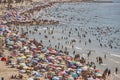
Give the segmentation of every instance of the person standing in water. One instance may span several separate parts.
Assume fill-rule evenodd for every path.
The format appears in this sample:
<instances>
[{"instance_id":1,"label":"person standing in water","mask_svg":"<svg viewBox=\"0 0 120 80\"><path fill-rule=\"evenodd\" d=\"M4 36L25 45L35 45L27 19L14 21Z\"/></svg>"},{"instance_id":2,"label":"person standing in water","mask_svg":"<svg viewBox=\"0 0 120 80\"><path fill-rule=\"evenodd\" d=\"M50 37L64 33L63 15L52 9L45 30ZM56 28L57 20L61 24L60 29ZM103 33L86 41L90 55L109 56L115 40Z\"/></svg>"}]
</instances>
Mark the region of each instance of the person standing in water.
<instances>
[{"instance_id":1,"label":"person standing in water","mask_svg":"<svg viewBox=\"0 0 120 80\"><path fill-rule=\"evenodd\" d=\"M1 79L1 80L5 80L3 76Z\"/></svg>"},{"instance_id":2,"label":"person standing in water","mask_svg":"<svg viewBox=\"0 0 120 80\"><path fill-rule=\"evenodd\" d=\"M116 75L118 72L118 68L116 66L115 71Z\"/></svg>"},{"instance_id":3,"label":"person standing in water","mask_svg":"<svg viewBox=\"0 0 120 80\"><path fill-rule=\"evenodd\" d=\"M104 56L105 60L106 58L106 53Z\"/></svg>"}]
</instances>

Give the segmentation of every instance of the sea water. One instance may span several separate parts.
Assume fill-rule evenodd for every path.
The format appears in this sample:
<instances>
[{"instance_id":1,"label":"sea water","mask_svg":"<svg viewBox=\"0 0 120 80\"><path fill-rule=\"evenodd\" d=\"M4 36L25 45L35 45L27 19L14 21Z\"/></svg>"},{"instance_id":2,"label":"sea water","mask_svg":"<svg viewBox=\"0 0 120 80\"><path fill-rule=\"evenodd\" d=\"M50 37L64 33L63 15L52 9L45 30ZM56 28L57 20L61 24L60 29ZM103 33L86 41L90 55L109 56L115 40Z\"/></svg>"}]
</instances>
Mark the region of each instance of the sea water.
<instances>
[{"instance_id":1,"label":"sea water","mask_svg":"<svg viewBox=\"0 0 120 80\"><path fill-rule=\"evenodd\" d=\"M39 19L56 20L60 21L60 24L54 25L46 25L30 26L32 27L28 29L31 30L31 31L36 28L37 28L38 32L35 32L35 34L30 34L28 35L30 39L34 39L34 38L39 41L42 40L43 40L43 45L46 46L50 46L55 47L55 45L59 45L60 42L60 50L61 48L62 44L65 48L66 46L71 54L75 49L77 53L84 53L89 50L106 52L107 53L118 55L120 55L120 5L119 0L114 0L114 2L112 3L89 3L85 2L67 3L57 3L51 7L40 11L40 12L35 13L35 16L32 17L36 17ZM76 41L74 44L73 42L74 48L73 50L70 44L65 44L66 41L70 41L72 40L75 39ZM64 37L68 37L70 31L71 31L71 35L68 39L68 40L61 39L62 35ZM50 32L51 31L54 29L54 34L49 35L48 34L47 32L44 31L48 31L49 30L47 29L48 27ZM78 32L79 32L81 36L84 34L86 34L86 36L87 37L83 38L78 37ZM109 46L109 43L111 43L113 47L114 48L110 48ZM88 39L90 38L91 39L91 43L88 43ZM43 36L48 35L48 39ZM102 43L103 47L100 47L100 43ZM78 30L78 31L75 31L75 28L79 29ZM47 42L51 39L51 43ZM111 28L110 29L109 31L107 27ZM54 39L52 39L52 36L54 36ZM108 46L106 48L104 45ZM62 32L63 30L64 32L64 33ZM38 34L41 33L41 35ZM87 35L86 33L87 31ZM86 42L86 46L85 44ZM98 27L100 28L97 28ZM100 39L100 42L99 41ZM80 41L82 42L79 42Z\"/></svg>"},{"instance_id":2,"label":"sea water","mask_svg":"<svg viewBox=\"0 0 120 80\"><path fill-rule=\"evenodd\" d=\"M93 39L92 40L92 43L87 45L88 46L83 46L82 42L81 44L76 43L75 46L77 47L81 47L83 50L83 48L87 50L91 49L107 51L107 52L111 52L116 54L120 54L120 21L120 3L117 3L116 1L113 3L63 3L65 4L58 3L51 7L36 13L34 17L38 17L36 18L41 19L56 20L60 21L60 24L58 25L50 25L44 26L39 27L41 31L41 28L44 27L43 29L45 29L45 27L53 28L53 26L55 31L54 34L56 37L67 36L70 28L82 28L88 32L87 38L85 39L83 39L83 43L89 38ZM98 34L98 33L95 29L91 30L90 31L89 27L94 27L92 28L100 27L107 33L102 35L102 43L105 44L109 43L110 40L113 40L113 46L117 47L115 50L114 48L112 49L107 47L103 47L101 48L95 38L92 34ZM72 35L71 39L76 39L78 42L79 38L77 36L77 32L74 32L73 30L73 37ZM65 28L67 29L66 32L65 30L66 34L64 34L61 32L63 28L64 30ZM107 29L107 27L111 27L113 29L110 31L106 31ZM58 41L57 43L57 38L55 41L53 40L54 43L52 44L56 44L61 41ZM33 37L37 39L39 37ZM118 31L116 34L115 32L118 30ZM47 43L44 44L47 46ZM83 33L85 32L81 32L81 34ZM44 41L46 41L45 39ZM92 49L91 47L92 45Z\"/></svg>"}]
</instances>

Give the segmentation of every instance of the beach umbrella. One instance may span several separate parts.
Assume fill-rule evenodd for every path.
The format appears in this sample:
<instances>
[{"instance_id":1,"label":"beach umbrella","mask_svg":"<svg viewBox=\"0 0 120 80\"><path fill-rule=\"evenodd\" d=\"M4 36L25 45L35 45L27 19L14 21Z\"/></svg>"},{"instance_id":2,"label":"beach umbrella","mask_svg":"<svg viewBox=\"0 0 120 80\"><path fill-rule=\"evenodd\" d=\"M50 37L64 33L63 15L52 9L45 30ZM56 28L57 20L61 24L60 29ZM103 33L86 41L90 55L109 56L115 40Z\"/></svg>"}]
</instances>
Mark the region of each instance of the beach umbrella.
<instances>
[{"instance_id":1,"label":"beach umbrella","mask_svg":"<svg viewBox=\"0 0 120 80\"><path fill-rule=\"evenodd\" d=\"M26 80L35 80L33 78L29 78Z\"/></svg>"},{"instance_id":2,"label":"beach umbrella","mask_svg":"<svg viewBox=\"0 0 120 80\"><path fill-rule=\"evenodd\" d=\"M95 72L95 76L100 77L102 77L102 74L97 72L96 74Z\"/></svg>"},{"instance_id":3,"label":"beach umbrella","mask_svg":"<svg viewBox=\"0 0 120 80\"><path fill-rule=\"evenodd\" d=\"M70 71L74 72L75 70L76 69L68 68L68 71Z\"/></svg>"},{"instance_id":4,"label":"beach umbrella","mask_svg":"<svg viewBox=\"0 0 120 80\"><path fill-rule=\"evenodd\" d=\"M40 53L42 51L38 50L35 50L35 52Z\"/></svg>"},{"instance_id":5,"label":"beach umbrella","mask_svg":"<svg viewBox=\"0 0 120 80\"><path fill-rule=\"evenodd\" d=\"M72 77L75 78L79 77L78 76L78 74L74 72L73 74L72 72Z\"/></svg>"},{"instance_id":6,"label":"beach umbrella","mask_svg":"<svg viewBox=\"0 0 120 80\"><path fill-rule=\"evenodd\" d=\"M19 70L20 73L25 73L27 71L25 70Z\"/></svg>"},{"instance_id":7,"label":"beach umbrella","mask_svg":"<svg viewBox=\"0 0 120 80\"><path fill-rule=\"evenodd\" d=\"M27 49L27 46L24 46L23 49Z\"/></svg>"},{"instance_id":8,"label":"beach umbrella","mask_svg":"<svg viewBox=\"0 0 120 80\"><path fill-rule=\"evenodd\" d=\"M27 57L25 56L21 56L22 59L25 59Z\"/></svg>"},{"instance_id":9,"label":"beach umbrella","mask_svg":"<svg viewBox=\"0 0 120 80\"><path fill-rule=\"evenodd\" d=\"M62 68L61 67L57 67L56 69L61 70Z\"/></svg>"},{"instance_id":10,"label":"beach umbrella","mask_svg":"<svg viewBox=\"0 0 120 80\"><path fill-rule=\"evenodd\" d=\"M54 80L59 80L61 79L57 76L55 76L51 79Z\"/></svg>"},{"instance_id":11,"label":"beach umbrella","mask_svg":"<svg viewBox=\"0 0 120 80\"><path fill-rule=\"evenodd\" d=\"M85 66L83 67L82 68L83 72L84 71L88 70L88 68L89 67Z\"/></svg>"},{"instance_id":12,"label":"beach umbrella","mask_svg":"<svg viewBox=\"0 0 120 80\"><path fill-rule=\"evenodd\" d=\"M40 74L36 71L32 71L32 74L37 75L38 75Z\"/></svg>"},{"instance_id":13,"label":"beach umbrella","mask_svg":"<svg viewBox=\"0 0 120 80\"><path fill-rule=\"evenodd\" d=\"M54 68L56 68L54 64L53 63L49 63L49 67Z\"/></svg>"},{"instance_id":14,"label":"beach umbrella","mask_svg":"<svg viewBox=\"0 0 120 80\"><path fill-rule=\"evenodd\" d=\"M62 52L58 52L57 54L61 55L65 53Z\"/></svg>"},{"instance_id":15,"label":"beach umbrella","mask_svg":"<svg viewBox=\"0 0 120 80\"><path fill-rule=\"evenodd\" d=\"M75 69L77 67L74 65L70 65L71 68Z\"/></svg>"},{"instance_id":16,"label":"beach umbrella","mask_svg":"<svg viewBox=\"0 0 120 80\"><path fill-rule=\"evenodd\" d=\"M44 58L44 54L40 54L38 57L38 58L42 58L43 59Z\"/></svg>"},{"instance_id":17,"label":"beach umbrella","mask_svg":"<svg viewBox=\"0 0 120 80\"><path fill-rule=\"evenodd\" d=\"M18 55L20 54L18 54L16 59L20 61L21 60L23 59Z\"/></svg>"},{"instance_id":18,"label":"beach umbrella","mask_svg":"<svg viewBox=\"0 0 120 80\"><path fill-rule=\"evenodd\" d=\"M49 56L48 59L51 60L56 59L52 56Z\"/></svg>"},{"instance_id":19,"label":"beach umbrella","mask_svg":"<svg viewBox=\"0 0 120 80\"><path fill-rule=\"evenodd\" d=\"M47 50L51 51L54 50L50 47L48 47Z\"/></svg>"},{"instance_id":20,"label":"beach umbrella","mask_svg":"<svg viewBox=\"0 0 120 80\"><path fill-rule=\"evenodd\" d=\"M27 66L26 65L25 63L20 63L19 65L23 67Z\"/></svg>"},{"instance_id":21,"label":"beach umbrella","mask_svg":"<svg viewBox=\"0 0 120 80\"><path fill-rule=\"evenodd\" d=\"M40 55L38 53L34 53L34 57L38 57Z\"/></svg>"},{"instance_id":22,"label":"beach umbrella","mask_svg":"<svg viewBox=\"0 0 120 80\"><path fill-rule=\"evenodd\" d=\"M23 38L18 39L22 42L26 39L24 38Z\"/></svg>"},{"instance_id":23,"label":"beach umbrella","mask_svg":"<svg viewBox=\"0 0 120 80\"><path fill-rule=\"evenodd\" d=\"M28 66L25 66L22 68L27 69L28 69Z\"/></svg>"},{"instance_id":24,"label":"beach umbrella","mask_svg":"<svg viewBox=\"0 0 120 80\"><path fill-rule=\"evenodd\" d=\"M57 51L53 50L48 53L50 54L56 54L56 52Z\"/></svg>"},{"instance_id":25,"label":"beach umbrella","mask_svg":"<svg viewBox=\"0 0 120 80\"><path fill-rule=\"evenodd\" d=\"M5 27L2 25L0 25L0 31L5 31Z\"/></svg>"},{"instance_id":26,"label":"beach umbrella","mask_svg":"<svg viewBox=\"0 0 120 80\"><path fill-rule=\"evenodd\" d=\"M90 77L91 78L87 78L87 80L94 80L94 78Z\"/></svg>"},{"instance_id":27,"label":"beach umbrella","mask_svg":"<svg viewBox=\"0 0 120 80\"><path fill-rule=\"evenodd\" d=\"M31 51L28 49L26 49L25 52L28 53Z\"/></svg>"},{"instance_id":28,"label":"beach umbrella","mask_svg":"<svg viewBox=\"0 0 120 80\"><path fill-rule=\"evenodd\" d=\"M66 59L67 60L69 61L70 60L71 62L72 58L71 56L67 56Z\"/></svg>"},{"instance_id":29,"label":"beach umbrella","mask_svg":"<svg viewBox=\"0 0 120 80\"><path fill-rule=\"evenodd\" d=\"M1 61L6 61L7 60L4 56L3 58L2 56Z\"/></svg>"},{"instance_id":30,"label":"beach umbrella","mask_svg":"<svg viewBox=\"0 0 120 80\"><path fill-rule=\"evenodd\" d=\"M102 72L98 69L96 69L95 72L97 73L98 72Z\"/></svg>"},{"instance_id":31,"label":"beach umbrella","mask_svg":"<svg viewBox=\"0 0 120 80\"><path fill-rule=\"evenodd\" d=\"M42 52L37 48L34 48L34 51L40 53L38 52Z\"/></svg>"},{"instance_id":32,"label":"beach umbrella","mask_svg":"<svg viewBox=\"0 0 120 80\"><path fill-rule=\"evenodd\" d=\"M89 69L93 71L95 69L91 67Z\"/></svg>"},{"instance_id":33,"label":"beach umbrella","mask_svg":"<svg viewBox=\"0 0 120 80\"><path fill-rule=\"evenodd\" d=\"M14 41L10 41L10 45L14 45Z\"/></svg>"},{"instance_id":34,"label":"beach umbrella","mask_svg":"<svg viewBox=\"0 0 120 80\"><path fill-rule=\"evenodd\" d=\"M34 58L34 60L38 60L37 61L41 59L37 58Z\"/></svg>"},{"instance_id":35,"label":"beach umbrella","mask_svg":"<svg viewBox=\"0 0 120 80\"><path fill-rule=\"evenodd\" d=\"M24 56L24 54L20 53L17 55L21 57L22 56Z\"/></svg>"},{"instance_id":36,"label":"beach umbrella","mask_svg":"<svg viewBox=\"0 0 120 80\"><path fill-rule=\"evenodd\" d=\"M82 69L81 68L77 68L76 71L76 73L81 73Z\"/></svg>"},{"instance_id":37,"label":"beach umbrella","mask_svg":"<svg viewBox=\"0 0 120 80\"><path fill-rule=\"evenodd\" d=\"M38 61L36 60L32 60L33 63L38 63Z\"/></svg>"},{"instance_id":38,"label":"beach umbrella","mask_svg":"<svg viewBox=\"0 0 120 80\"><path fill-rule=\"evenodd\" d=\"M57 56L56 59L62 60L62 57L61 56Z\"/></svg>"},{"instance_id":39,"label":"beach umbrella","mask_svg":"<svg viewBox=\"0 0 120 80\"><path fill-rule=\"evenodd\" d=\"M40 69L40 71L45 72L47 70L43 69Z\"/></svg>"},{"instance_id":40,"label":"beach umbrella","mask_svg":"<svg viewBox=\"0 0 120 80\"><path fill-rule=\"evenodd\" d=\"M34 49L36 48L36 47L33 43L30 47Z\"/></svg>"},{"instance_id":41,"label":"beach umbrella","mask_svg":"<svg viewBox=\"0 0 120 80\"><path fill-rule=\"evenodd\" d=\"M33 73L36 77L40 77L44 75L42 74L40 74L40 73L36 71L32 71L32 75Z\"/></svg>"},{"instance_id":42,"label":"beach umbrella","mask_svg":"<svg viewBox=\"0 0 120 80\"><path fill-rule=\"evenodd\" d=\"M0 31L0 37L2 37L3 33L3 32Z\"/></svg>"},{"instance_id":43,"label":"beach umbrella","mask_svg":"<svg viewBox=\"0 0 120 80\"><path fill-rule=\"evenodd\" d=\"M82 66L82 65L80 62L76 62L77 67L78 66Z\"/></svg>"},{"instance_id":44,"label":"beach umbrella","mask_svg":"<svg viewBox=\"0 0 120 80\"><path fill-rule=\"evenodd\" d=\"M42 51L40 52L46 52L48 50L44 48L40 50Z\"/></svg>"},{"instance_id":45,"label":"beach umbrella","mask_svg":"<svg viewBox=\"0 0 120 80\"><path fill-rule=\"evenodd\" d=\"M14 52L10 53L11 56L16 56L16 53L12 53Z\"/></svg>"},{"instance_id":46,"label":"beach umbrella","mask_svg":"<svg viewBox=\"0 0 120 80\"><path fill-rule=\"evenodd\" d=\"M30 55L26 55L27 58L32 58L34 56Z\"/></svg>"},{"instance_id":47,"label":"beach umbrella","mask_svg":"<svg viewBox=\"0 0 120 80\"><path fill-rule=\"evenodd\" d=\"M65 71L61 71L60 70L59 75L63 76L62 75L66 73Z\"/></svg>"},{"instance_id":48,"label":"beach umbrella","mask_svg":"<svg viewBox=\"0 0 120 80\"><path fill-rule=\"evenodd\" d=\"M104 80L102 79L96 78L95 80Z\"/></svg>"}]
</instances>

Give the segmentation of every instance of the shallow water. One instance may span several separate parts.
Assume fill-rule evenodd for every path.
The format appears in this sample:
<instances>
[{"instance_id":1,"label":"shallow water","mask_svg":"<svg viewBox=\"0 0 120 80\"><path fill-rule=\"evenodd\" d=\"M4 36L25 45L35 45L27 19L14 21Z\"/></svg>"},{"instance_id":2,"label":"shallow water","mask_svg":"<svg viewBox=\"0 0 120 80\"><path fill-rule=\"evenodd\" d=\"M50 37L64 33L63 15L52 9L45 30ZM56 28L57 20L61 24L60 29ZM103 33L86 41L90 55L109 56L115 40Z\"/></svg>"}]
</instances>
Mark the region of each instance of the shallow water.
<instances>
[{"instance_id":1,"label":"shallow water","mask_svg":"<svg viewBox=\"0 0 120 80\"><path fill-rule=\"evenodd\" d=\"M120 12L120 3L117 3L115 0L115 3L66 3L62 4L58 3L51 7L36 13L35 12L35 16L32 17L38 17L38 19L46 19L50 20L51 19L60 21L60 24L56 25L33 26L28 29L32 31L33 31L33 29L37 28L38 32L35 32L35 34L30 34L28 35L30 39L34 39L34 38L39 41L42 40L43 40L43 44L46 46L50 46L50 43L47 41L51 40L51 46L54 47L60 43L60 48L58 49L62 49L61 46L67 47L70 53L71 53L75 50L78 53L87 53L88 50L99 51L107 53L115 54L119 55L120 53ZM75 38L76 42L77 43L73 43L74 47L73 49L70 44L65 44L66 41L70 41ZM85 38L81 37L78 37L78 31L80 35L81 36L84 34L87 36ZM68 37L68 38L68 40L62 39L61 40L62 35L64 37ZM49 36L48 32L51 31L53 30L54 33L50 35ZM92 42L90 44L88 41L89 37L90 38ZM109 47L109 43L111 43L113 48L111 48ZM69 34L69 32L71 32L71 36L69 38L68 36ZM43 37L48 34L48 38ZM101 43L102 43L102 47L100 47L100 43ZM39 31L42 34L40 35L39 36ZM52 37L53 36L56 38L52 39ZM48 26L51 29L47 29ZM74 29L77 28L77 31ZM78 41L81 40L81 43ZM107 47L103 46L106 45ZM46 33L43 32L47 31L46 32ZM64 32L64 33L62 32L63 30ZM53 29L54 27L54 31ZM98 41L100 40L100 42ZM112 40L112 44L111 42ZM86 46L85 44L86 42ZM97 28L98 27L100 28ZM64 51L64 48L63 49Z\"/></svg>"},{"instance_id":2,"label":"shallow water","mask_svg":"<svg viewBox=\"0 0 120 80\"><path fill-rule=\"evenodd\" d=\"M54 48L55 48L55 44L57 46L56 49L65 51L65 47L68 49L66 50L70 52L69 53L72 57L73 55L74 50L76 54L80 54L80 56L82 56L86 58L87 62L90 61L88 62L92 61L95 62L97 66L97 69L105 70L107 68L111 69L111 74L110 80L120 80L120 55L120 9L120 3L115 2L113 3L69 3L59 4L59 3L54 5L50 8L48 8L39 12L35 12L33 17L38 17L38 19L59 20L60 22L60 24L54 25L46 25L28 26L15 26L19 31L23 31L21 29L22 27L24 32L28 30L28 34L27 37L29 37L31 39L35 39L40 42L42 40L44 47L51 46ZM99 56L103 58L103 64L99 65L96 61L96 57L98 57ZM116 75L114 75L115 69L115 67L118 67L119 69L119 73ZM87 56L87 52L88 54L89 50L91 50L92 54L89 59ZM70 41L74 39L75 40L77 41L71 44L70 45ZM105 59L104 60L104 56L106 53L107 58ZM70 38L69 36L69 32L71 32ZM45 38L45 35L49 36L47 37L49 38ZM89 43L89 39L91 39L91 43ZM112 48L108 45L112 44ZM52 32L53 30L53 34L48 34ZM87 37L83 37L84 34ZM102 46L101 48L100 44L101 42ZM78 36L78 32L79 34L81 36ZM64 39L67 37L69 39ZM116 77L114 79L113 75L114 76ZM54 39L52 38L54 35ZM37 29L37 31L34 30ZM72 47L73 44L73 49ZM31 34L30 32L31 30ZM49 41L50 39L50 43ZM62 47L63 45L63 49Z\"/></svg>"}]
</instances>

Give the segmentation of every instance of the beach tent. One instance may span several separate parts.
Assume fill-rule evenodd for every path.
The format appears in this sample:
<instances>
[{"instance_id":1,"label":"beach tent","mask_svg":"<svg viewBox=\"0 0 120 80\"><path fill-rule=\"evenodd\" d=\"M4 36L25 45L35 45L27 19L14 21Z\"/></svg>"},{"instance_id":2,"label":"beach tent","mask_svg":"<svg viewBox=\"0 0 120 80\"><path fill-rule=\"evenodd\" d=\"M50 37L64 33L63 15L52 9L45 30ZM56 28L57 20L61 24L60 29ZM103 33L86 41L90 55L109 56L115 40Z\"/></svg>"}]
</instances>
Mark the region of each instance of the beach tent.
<instances>
[{"instance_id":1,"label":"beach tent","mask_svg":"<svg viewBox=\"0 0 120 80\"><path fill-rule=\"evenodd\" d=\"M7 60L4 56L3 58L2 56L1 61L6 61Z\"/></svg>"}]
</instances>

